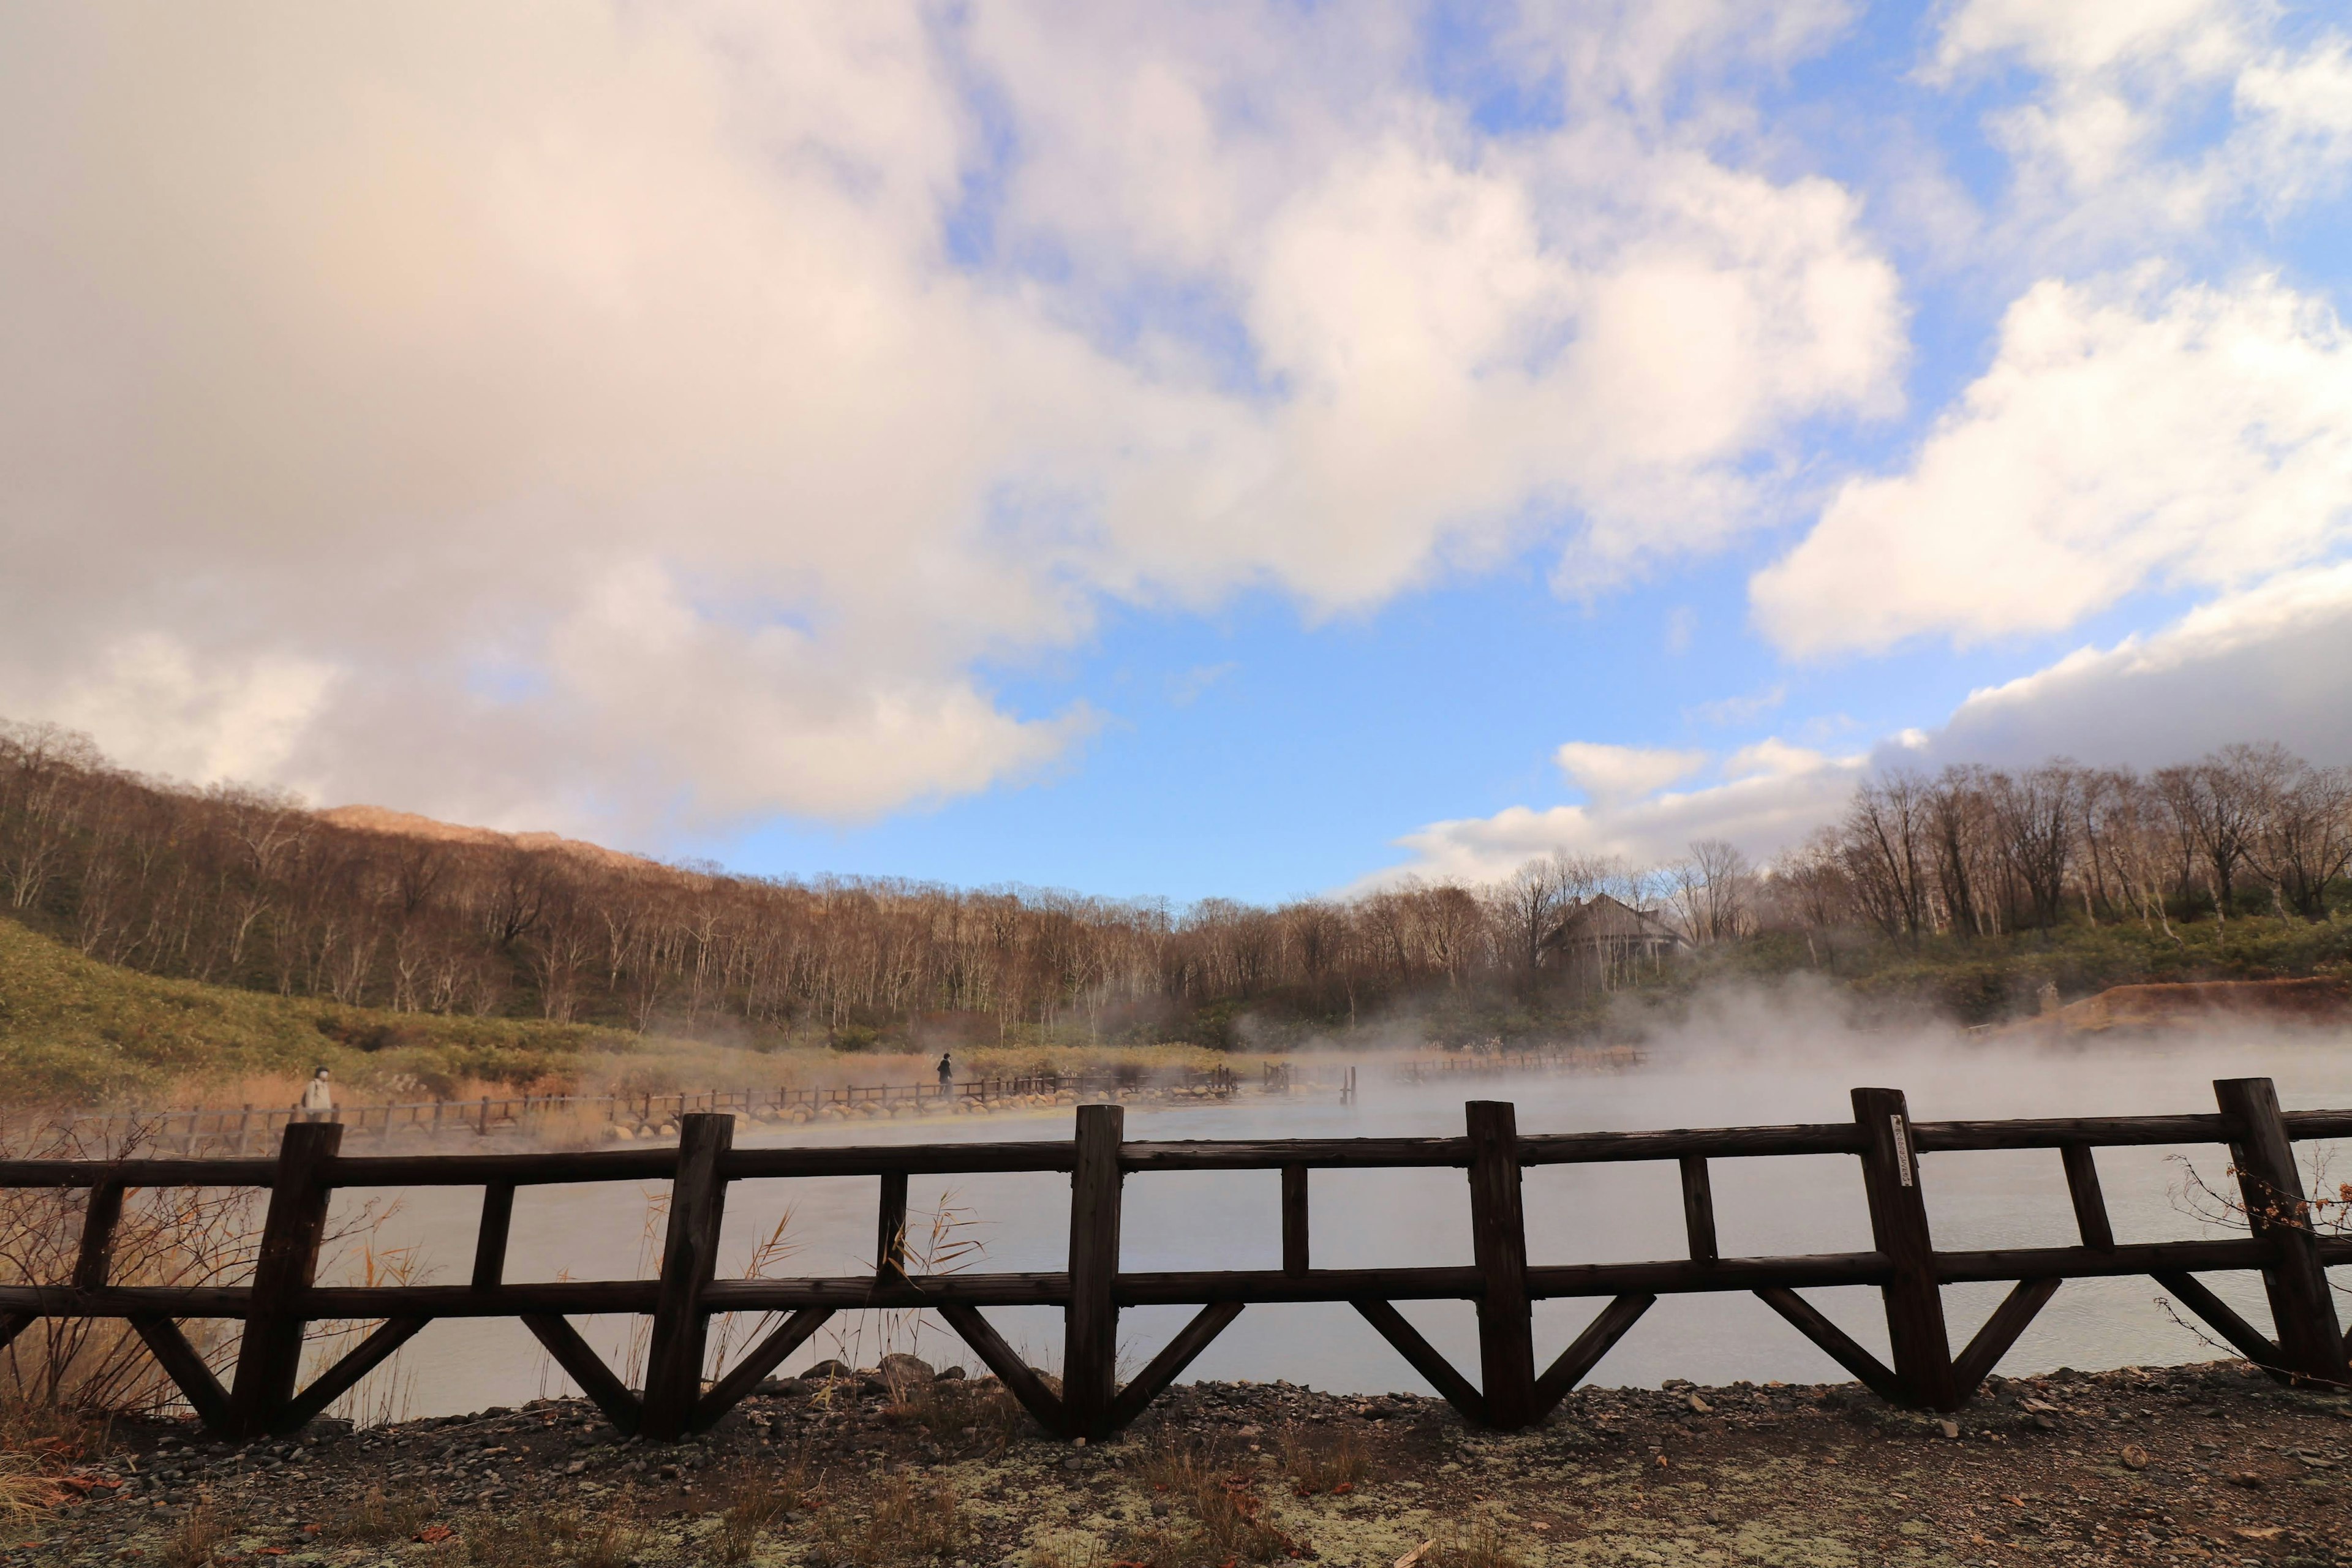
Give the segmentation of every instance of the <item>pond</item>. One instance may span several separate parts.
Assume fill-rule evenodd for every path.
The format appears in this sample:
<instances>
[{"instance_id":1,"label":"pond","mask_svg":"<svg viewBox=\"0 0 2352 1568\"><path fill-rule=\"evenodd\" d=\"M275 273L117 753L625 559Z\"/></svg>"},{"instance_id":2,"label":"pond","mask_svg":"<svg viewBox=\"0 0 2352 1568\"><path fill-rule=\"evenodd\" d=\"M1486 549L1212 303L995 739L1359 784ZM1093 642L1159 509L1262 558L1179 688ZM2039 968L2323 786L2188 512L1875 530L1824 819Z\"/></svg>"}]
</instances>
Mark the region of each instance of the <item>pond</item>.
<instances>
[{"instance_id":1,"label":"pond","mask_svg":"<svg viewBox=\"0 0 2352 1568\"><path fill-rule=\"evenodd\" d=\"M1212 1107L1128 1107L1129 1139L1458 1135L1466 1098L1513 1100L1522 1133L1848 1121L1853 1085L1905 1089L1916 1120L2211 1112L2214 1078L2272 1076L2287 1109L2352 1107L2352 1037L2237 1037L2039 1047L1760 1026L1742 1048L1732 1019L1712 1033L1657 1046L1644 1066L1602 1074L1478 1078L1412 1088L1379 1058L1360 1058L1358 1101L1342 1106L1334 1091L1254 1092ZM1842 1381L1844 1373L1752 1295L1727 1293L1664 1298L1592 1373L1601 1384ZM1281 1266L1276 1172L1135 1173L1126 1181L1121 1265L1128 1269L1270 1268ZM1531 1263L1627 1262L1686 1255L1676 1168L1664 1163L1532 1168L1524 1188ZM1311 1180L1316 1267L1469 1265L1466 1182L1461 1171L1316 1172ZM343 1407L364 1420L454 1413L574 1391L518 1321L436 1321ZM1857 1161L1840 1155L1717 1161L1712 1173L1723 1256L1867 1250L1870 1237ZM1346 1305L1254 1305L1194 1363L1187 1377L1290 1382L1335 1392L1430 1391L1388 1345ZM740 1276L758 1255L768 1276L857 1274L874 1267L877 1181L870 1177L735 1183L730 1189L722 1276ZM1046 1173L912 1178L909 1246L982 1269L1058 1270L1066 1261L1067 1176ZM652 1274L664 1183L523 1188L517 1199L507 1275L510 1281L643 1278ZM2056 1151L1927 1154L1920 1169L1937 1245L1944 1248L2074 1245L2075 1223ZM2196 1361L2229 1353L2173 1319L2151 1279L2069 1281L2000 1363L2005 1373ZM2096 1160L2119 1242L2189 1239L2224 1234L2193 1212L2192 1182L2228 1186L2223 1149L2102 1149ZM374 1246L408 1248L420 1282L462 1283L469 1268L479 1193L462 1188L338 1195L339 1212L399 1198ZM743 1123L738 1145L987 1141L1068 1137L1070 1109L989 1117L822 1124L785 1130ZM865 1366L890 1350L981 1370L953 1334L927 1313L841 1313L783 1369L834 1356ZM1475 1375L1473 1307L1439 1301L1402 1308L1433 1342ZM1059 1369L1058 1309L992 1309L999 1332L1039 1365ZM1885 1360L1888 1352L1875 1289L1811 1290L1820 1309ZM1120 1317L1121 1370L1139 1369L1196 1309L1130 1309ZM1567 1300L1534 1309L1539 1368L1581 1328L1601 1303ZM1948 1286L1945 1307L1957 1351L2009 1287ZM615 1366L630 1363L644 1320L580 1319L577 1323ZM2258 1328L2269 1325L2258 1275L2209 1274L2204 1280ZM741 1347L758 1325L719 1321L713 1337ZM2331 1149L2300 1144L2308 1180Z\"/></svg>"}]
</instances>

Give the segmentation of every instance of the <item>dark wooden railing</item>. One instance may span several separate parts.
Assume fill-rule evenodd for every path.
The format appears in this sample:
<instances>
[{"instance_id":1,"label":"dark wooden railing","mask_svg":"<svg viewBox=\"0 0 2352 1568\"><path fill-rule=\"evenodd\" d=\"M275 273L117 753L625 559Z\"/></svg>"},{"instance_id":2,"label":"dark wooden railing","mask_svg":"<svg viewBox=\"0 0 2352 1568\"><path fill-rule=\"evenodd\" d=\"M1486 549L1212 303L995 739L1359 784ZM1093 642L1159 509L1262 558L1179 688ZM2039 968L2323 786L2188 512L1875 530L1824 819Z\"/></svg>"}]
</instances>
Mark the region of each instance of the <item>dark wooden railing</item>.
<instances>
[{"instance_id":1,"label":"dark wooden railing","mask_svg":"<svg viewBox=\"0 0 2352 1568\"><path fill-rule=\"evenodd\" d=\"M59 1125L77 1136L104 1141L136 1136L149 1148L191 1154L270 1148L286 1127L316 1119L343 1125L347 1139L373 1138L389 1143L396 1135L531 1133L563 1119L585 1117L646 1134L693 1114L732 1114L763 1120L806 1121L831 1112L932 1113L1069 1094L1141 1099L1224 1100L1240 1091L1240 1076L1223 1067L1138 1074L1102 1070L1066 1074L1048 1072L938 1082L762 1088L607 1095L519 1095L340 1106L321 1115L285 1106L187 1107L69 1117ZM1353 1067L1300 1073L1284 1062L1265 1066L1259 1087L1266 1093L1337 1087L1344 1098L1353 1097Z\"/></svg>"},{"instance_id":2,"label":"dark wooden railing","mask_svg":"<svg viewBox=\"0 0 2352 1568\"><path fill-rule=\"evenodd\" d=\"M709 1426L840 1310L927 1308L937 1312L1045 1426L1067 1436L1102 1436L1129 1424L1250 1303L1347 1301L1472 1422L1508 1429L1539 1421L1666 1292L1751 1291L1870 1388L1895 1404L1948 1411L1964 1403L2065 1279L2147 1273L2251 1360L2283 1379L2352 1386L2326 1268L2352 1262L2352 1242L2320 1235L2300 1185L2294 1141L2352 1136L2352 1110L2281 1111L2269 1079L2221 1080L2214 1115L1914 1123L1899 1090L1856 1089L1851 1122L1706 1131L1521 1135L1510 1103L1471 1101L1465 1137L1128 1142L1118 1106L1080 1106L1070 1141L734 1150L732 1116L688 1115L677 1147L572 1153L344 1156L335 1124L289 1126L275 1159L0 1162L0 1186L89 1189L79 1260L68 1283L0 1287L0 1345L41 1316L128 1319L207 1426L247 1437L301 1427L436 1317L517 1317L617 1426L661 1440ZM908 1274L904 1246L909 1175L1057 1171L1072 1176L1067 1269L1051 1273ZM1238 1170L1279 1172L1283 1267L1269 1270L1129 1273L1118 1268L1122 1183L1130 1173ZM1648 1262L1542 1266L1528 1258L1520 1182L1530 1165L1675 1161L1684 1193L1687 1257ZM1475 1260L1471 1266L1318 1269L1310 1261L1309 1173L1394 1167L1465 1170ZM514 1193L522 1184L651 1179L672 1182L660 1273L654 1280L509 1284L501 1278ZM845 1174L879 1177L877 1271L857 1277L720 1279L715 1263L729 1186L737 1182ZM454 1286L319 1287L313 1278L332 1191L425 1185L479 1185L486 1194L470 1281ZM1788 1257L1722 1257L1708 1175L1713 1159L1827 1153L1860 1159L1874 1245L1868 1252ZM249 1286L194 1289L122 1287L109 1283L110 1240L127 1189L164 1185L269 1188L259 1259ZM1938 1252L1930 1239L1919 1156L1949 1151L2059 1149L2081 1235L2079 1246ZM2119 1245L2111 1233L2092 1152L2100 1146L2226 1144L2252 1231L2228 1239ZM1059 1392L1009 1348L982 1310L1015 1304L1063 1307L1067 1326ZM1475 1384L1405 1321L1394 1302L1446 1298L1475 1303L1480 1352ZM1821 1286L1875 1286L1883 1296L1894 1364L1884 1364L1795 1292ZM1118 1313L1127 1306L1196 1304L1201 1311L1124 1387L1116 1381ZM651 1314L644 1389L629 1390L567 1320L587 1313ZM739 1310L790 1314L712 1384L703 1378L709 1316ZM1530 1303L1570 1296L1606 1301L1589 1327L1538 1373ZM296 1387L305 1322L382 1320L382 1326L306 1388ZM1995 1279L2016 1287L1957 1356L1948 1337L1941 1286ZM2277 1334L2265 1338L2197 1280L2200 1271L2260 1269ZM225 1390L176 1326L189 1317L244 1321L233 1381Z\"/></svg>"}]
</instances>

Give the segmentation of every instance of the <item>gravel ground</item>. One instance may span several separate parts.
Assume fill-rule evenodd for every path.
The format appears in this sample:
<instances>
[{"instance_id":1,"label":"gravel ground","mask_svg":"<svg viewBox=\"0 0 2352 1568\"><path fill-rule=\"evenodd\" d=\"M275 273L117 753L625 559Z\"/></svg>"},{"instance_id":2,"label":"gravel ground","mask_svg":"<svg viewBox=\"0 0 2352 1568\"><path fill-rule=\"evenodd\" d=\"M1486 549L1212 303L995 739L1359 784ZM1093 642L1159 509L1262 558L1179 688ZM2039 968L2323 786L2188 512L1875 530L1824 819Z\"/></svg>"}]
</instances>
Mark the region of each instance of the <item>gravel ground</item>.
<instances>
[{"instance_id":1,"label":"gravel ground","mask_svg":"<svg viewBox=\"0 0 2352 1568\"><path fill-rule=\"evenodd\" d=\"M40 1514L0 1564L248 1563L651 1565L740 1562L814 1567L1232 1568L1242 1562L1305 1559L1366 1568L1551 1568L1555 1565L2123 1563L2352 1564L2352 1401L2279 1388L2240 1362L1995 1382L1953 1422L1893 1410L1852 1385L1578 1390L1541 1428L1513 1436L1475 1432L1435 1399L1326 1395L1280 1383L1181 1385L1118 1441L1076 1448L1044 1438L988 1381L936 1384L899 1364L896 1400L873 1373L772 1385L701 1440L670 1448L621 1438L583 1401L562 1401L357 1431L322 1426L299 1441L233 1447L174 1422L119 1426L110 1455L66 1479L71 1500Z\"/></svg>"}]
</instances>

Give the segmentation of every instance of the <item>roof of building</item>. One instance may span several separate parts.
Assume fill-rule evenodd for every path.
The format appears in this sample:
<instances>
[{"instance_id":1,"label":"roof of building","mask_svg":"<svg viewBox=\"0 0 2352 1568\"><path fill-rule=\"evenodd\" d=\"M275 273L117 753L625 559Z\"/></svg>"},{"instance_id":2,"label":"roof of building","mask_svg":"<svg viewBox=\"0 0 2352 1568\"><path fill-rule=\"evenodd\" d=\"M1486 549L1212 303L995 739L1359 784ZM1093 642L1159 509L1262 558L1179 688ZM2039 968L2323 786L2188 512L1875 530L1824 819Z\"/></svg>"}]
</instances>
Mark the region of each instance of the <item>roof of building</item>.
<instances>
[{"instance_id":1,"label":"roof of building","mask_svg":"<svg viewBox=\"0 0 2352 1568\"><path fill-rule=\"evenodd\" d=\"M1590 942L1661 942L1677 946L1685 944L1683 935L1664 921L1601 893L1585 900L1562 919L1546 940L1547 946Z\"/></svg>"}]
</instances>

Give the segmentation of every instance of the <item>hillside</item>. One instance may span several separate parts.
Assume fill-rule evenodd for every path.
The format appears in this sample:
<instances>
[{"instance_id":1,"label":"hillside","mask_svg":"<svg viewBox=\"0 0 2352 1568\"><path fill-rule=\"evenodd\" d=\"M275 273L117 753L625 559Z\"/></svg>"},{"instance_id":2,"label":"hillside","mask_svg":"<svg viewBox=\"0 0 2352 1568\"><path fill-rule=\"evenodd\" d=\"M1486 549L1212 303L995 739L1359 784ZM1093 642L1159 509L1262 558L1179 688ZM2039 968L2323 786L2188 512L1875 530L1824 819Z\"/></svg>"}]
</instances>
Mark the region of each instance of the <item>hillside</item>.
<instances>
[{"instance_id":1,"label":"hillside","mask_svg":"<svg viewBox=\"0 0 2352 1568\"><path fill-rule=\"evenodd\" d=\"M575 1077L584 1052L646 1046L637 1037L593 1027L528 1020L401 1014L165 978L94 961L13 921L0 918L0 1101L87 1106L132 1100L156 1103L186 1091L250 1086L254 1097L288 1099L315 1067L326 1064L351 1092L454 1091L474 1083L528 1084Z\"/></svg>"}]
</instances>

